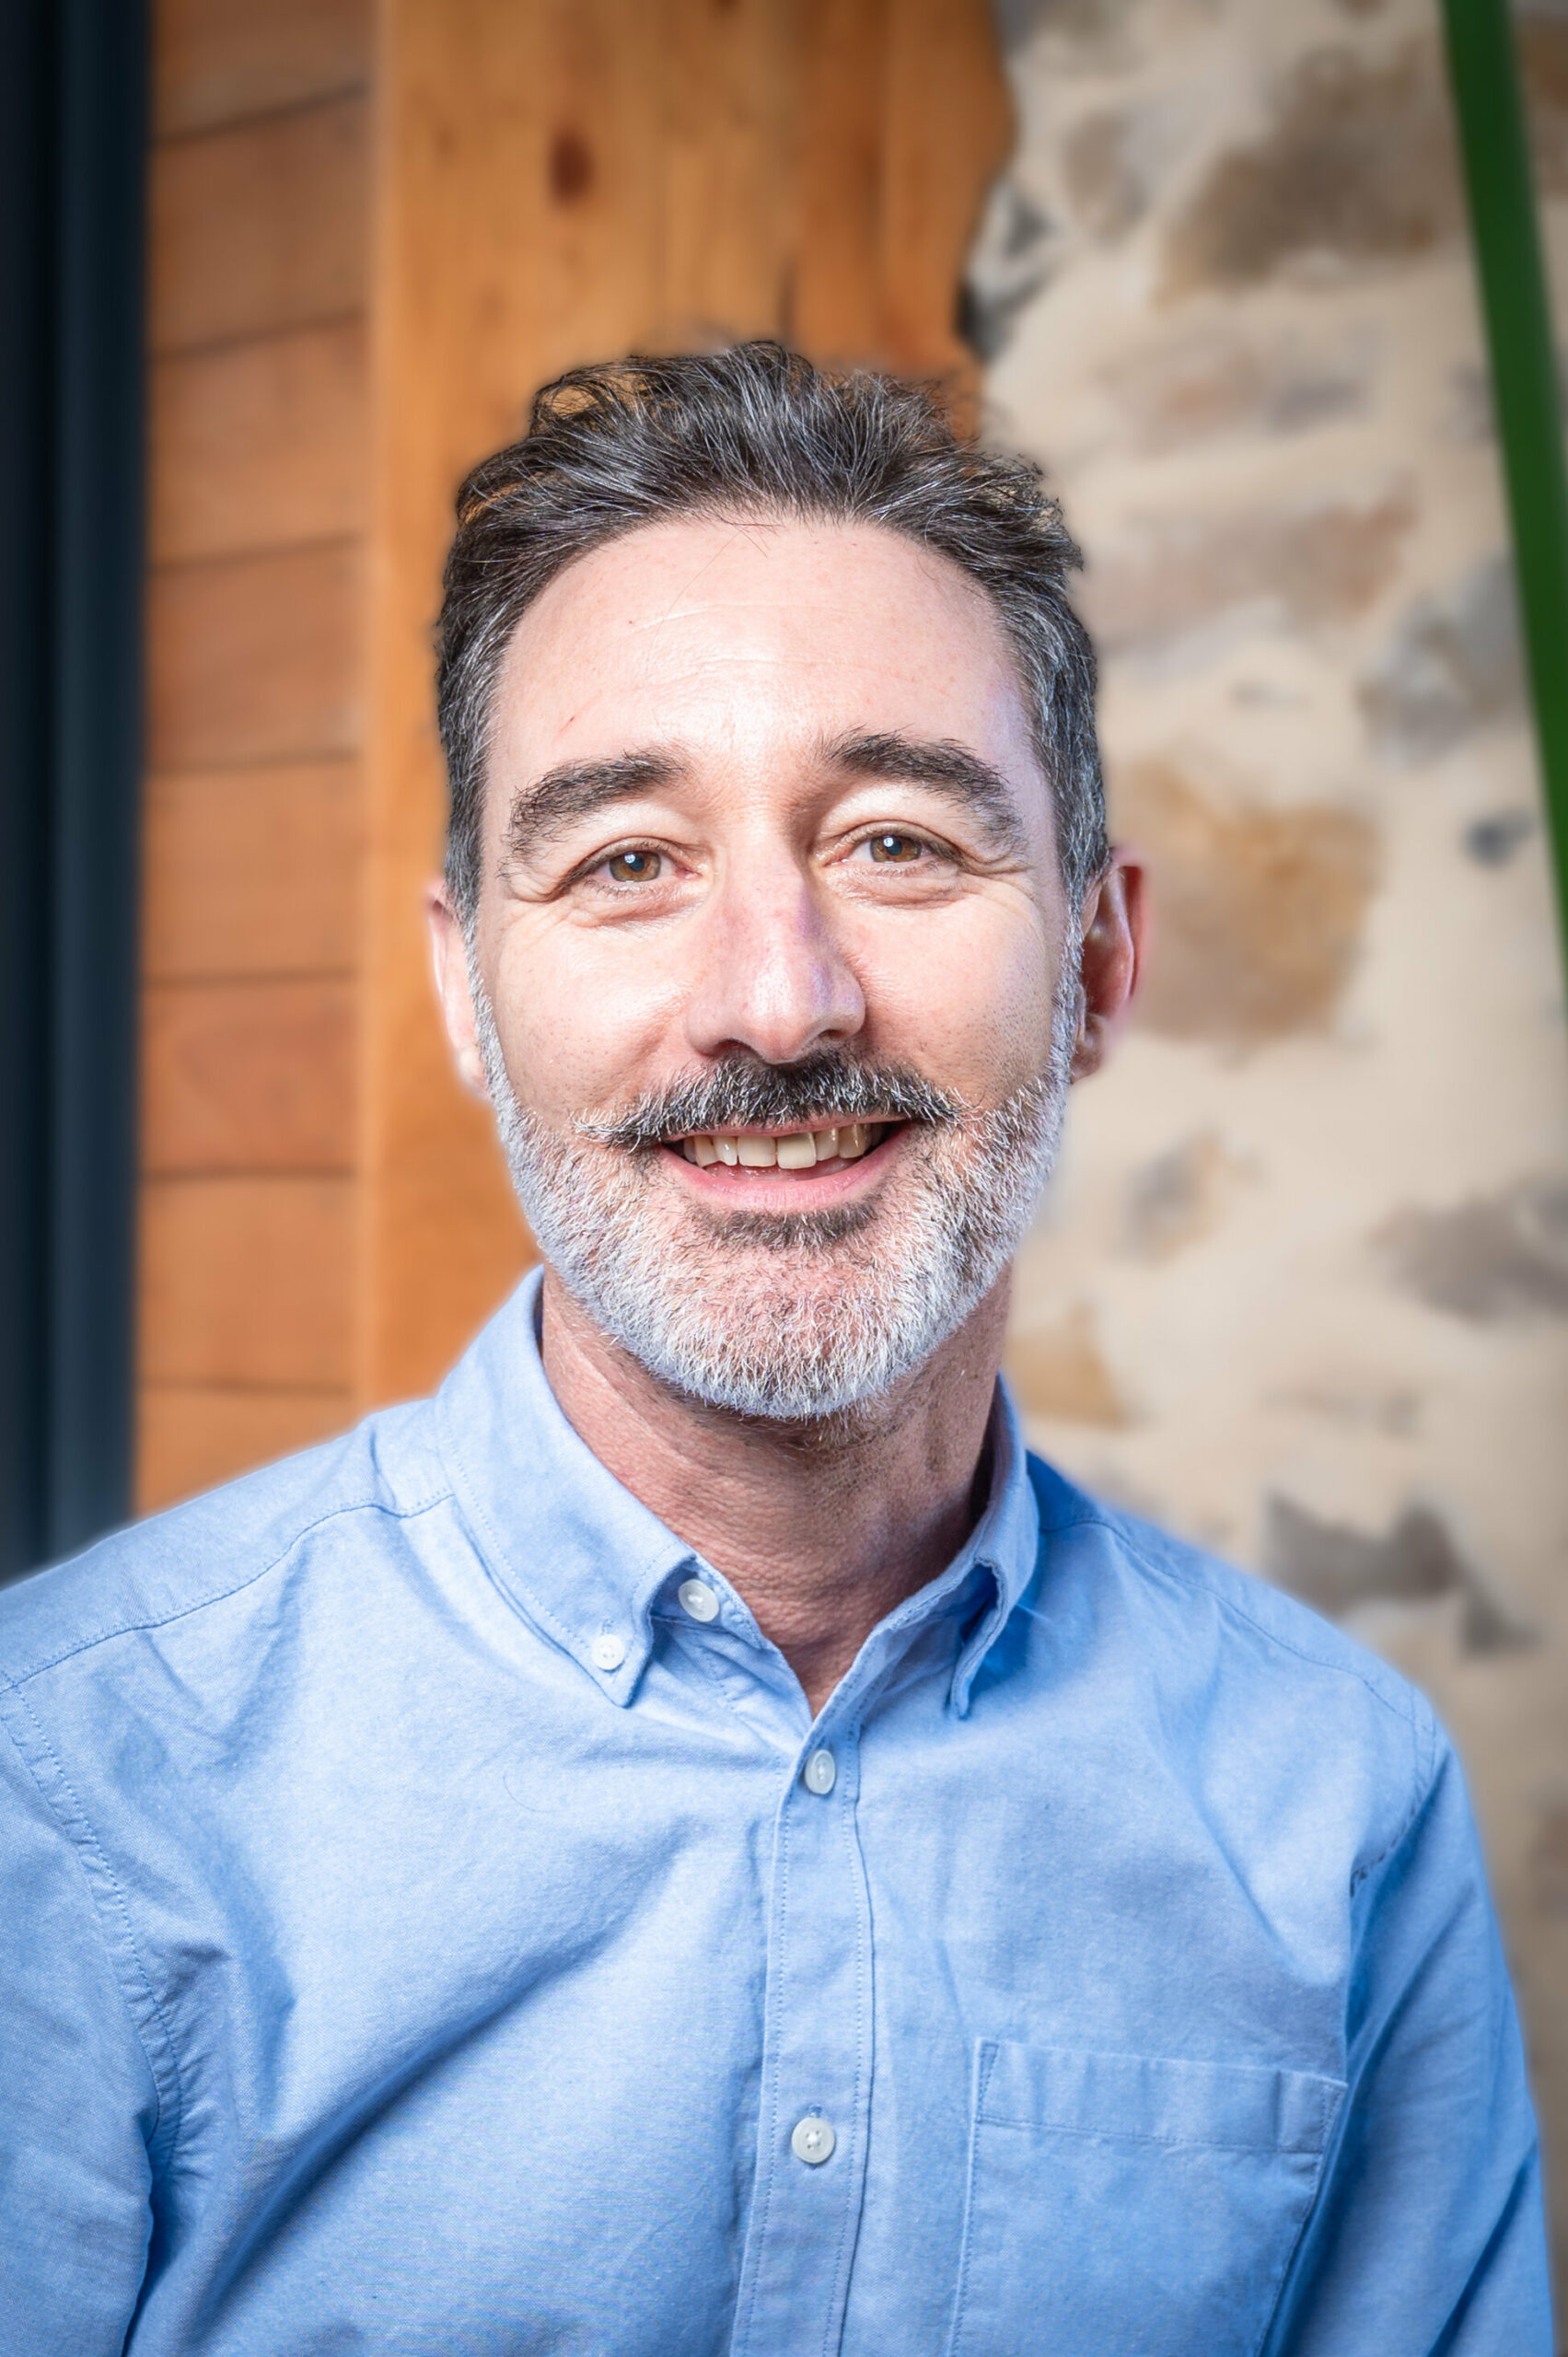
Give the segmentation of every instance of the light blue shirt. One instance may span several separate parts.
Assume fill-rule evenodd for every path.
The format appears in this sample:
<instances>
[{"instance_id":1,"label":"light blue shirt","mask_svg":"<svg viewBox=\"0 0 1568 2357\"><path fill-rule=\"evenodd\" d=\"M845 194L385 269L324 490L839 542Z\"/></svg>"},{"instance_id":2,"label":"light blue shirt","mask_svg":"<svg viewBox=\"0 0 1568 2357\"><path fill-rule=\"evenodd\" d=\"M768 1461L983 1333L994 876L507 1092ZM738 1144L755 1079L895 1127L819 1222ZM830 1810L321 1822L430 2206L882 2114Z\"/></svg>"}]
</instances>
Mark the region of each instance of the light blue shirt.
<instances>
[{"instance_id":1,"label":"light blue shirt","mask_svg":"<svg viewBox=\"0 0 1568 2357\"><path fill-rule=\"evenodd\" d=\"M1534 2131L1511 2001L1458 1770L1423 1701L1385 1666L1285 1597L1098 1504L1024 1454L1005 1397L993 1425L991 1496L970 1541L943 1576L885 1619L818 1718L739 1595L609 1475L564 1422L541 1372L530 1283L484 1332L434 1401L375 1415L353 1435L131 1530L0 1598L0 2346L6 2356L397 2357L942 2357L1546 2356L1550 2344Z\"/></svg>"}]
</instances>

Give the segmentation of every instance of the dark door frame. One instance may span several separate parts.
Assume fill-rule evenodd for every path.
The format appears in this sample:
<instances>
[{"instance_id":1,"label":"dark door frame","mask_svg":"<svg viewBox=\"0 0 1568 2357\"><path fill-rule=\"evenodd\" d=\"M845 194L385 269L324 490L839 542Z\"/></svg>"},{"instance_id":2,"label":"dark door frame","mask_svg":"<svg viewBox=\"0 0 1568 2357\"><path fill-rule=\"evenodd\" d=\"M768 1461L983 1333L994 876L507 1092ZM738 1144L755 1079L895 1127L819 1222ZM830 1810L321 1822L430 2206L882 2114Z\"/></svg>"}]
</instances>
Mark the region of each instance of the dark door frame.
<instances>
[{"instance_id":1,"label":"dark door frame","mask_svg":"<svg viewBox=\"0 0 1568 2357\"><path fill-rule=\"evenodd\" d=\"M0 1580L81 1545L129 1513L132 1467L137 1016L136 937L144 531L144 263L149 29L144 0L0 0Z\"/></svg>"}]
</instances>

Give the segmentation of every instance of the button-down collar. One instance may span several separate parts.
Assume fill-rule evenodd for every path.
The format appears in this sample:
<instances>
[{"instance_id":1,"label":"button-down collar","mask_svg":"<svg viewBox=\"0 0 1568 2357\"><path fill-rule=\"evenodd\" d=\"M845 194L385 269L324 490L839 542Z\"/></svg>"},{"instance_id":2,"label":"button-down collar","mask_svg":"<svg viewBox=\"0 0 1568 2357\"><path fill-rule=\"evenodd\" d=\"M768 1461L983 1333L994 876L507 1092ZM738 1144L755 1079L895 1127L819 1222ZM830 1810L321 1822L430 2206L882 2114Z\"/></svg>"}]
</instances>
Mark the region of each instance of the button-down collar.
<instances>
[{"instance_id":1,"label":"button-down collar","mask_svg":"<svg viewBox=\"0 0 1568 2357\"><path fill-rule=\"evenodd\" d=\"M476 1543L496 1584L540 1631L568 1653L619 1706L632 1703L656 1641L656 1606L698 1569L716 1591L729 1629L756 1637L755 1621L734 1588L608 1471L570 1424L550 1387L540 1348L540 1271L532 1273L455 1369L436 1398L440 1450ZM931 1621L960 1611L968 1629L950 1680L953 1708L965 1713L977 1671L1034 1574L1040 1527L1016 1411L1000 1385L989 1433L990 1476L985 1505L965 1546L941 1574L892 1611L867 1640L845 1683L859 1691L884 1672ZM611 1638L625 1649L613 1662Z\"/></svg>"}]
</instances>

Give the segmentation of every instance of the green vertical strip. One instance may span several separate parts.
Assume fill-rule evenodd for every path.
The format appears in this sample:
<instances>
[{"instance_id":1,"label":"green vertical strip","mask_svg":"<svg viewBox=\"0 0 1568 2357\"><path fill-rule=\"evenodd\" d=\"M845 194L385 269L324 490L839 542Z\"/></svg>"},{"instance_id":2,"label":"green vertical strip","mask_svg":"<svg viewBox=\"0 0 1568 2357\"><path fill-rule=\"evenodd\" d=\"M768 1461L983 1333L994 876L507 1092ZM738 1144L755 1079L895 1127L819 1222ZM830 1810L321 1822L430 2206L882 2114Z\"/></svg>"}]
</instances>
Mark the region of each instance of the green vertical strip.
<instances>
[{"instance_id":1,"label":"green vertical strip","mask_svg":"<svg viewBox=\"0 0 1568 2357\"><path fill-rule=\"evenodd\" d=\"M1459 133L1512 528L1527 671L1535 717L1560 916L1568 943L1568 482L1551 306L1541 251L1514 35L1506 0L1444 0L1449 68Z\"/></svg>"}]
</instances>

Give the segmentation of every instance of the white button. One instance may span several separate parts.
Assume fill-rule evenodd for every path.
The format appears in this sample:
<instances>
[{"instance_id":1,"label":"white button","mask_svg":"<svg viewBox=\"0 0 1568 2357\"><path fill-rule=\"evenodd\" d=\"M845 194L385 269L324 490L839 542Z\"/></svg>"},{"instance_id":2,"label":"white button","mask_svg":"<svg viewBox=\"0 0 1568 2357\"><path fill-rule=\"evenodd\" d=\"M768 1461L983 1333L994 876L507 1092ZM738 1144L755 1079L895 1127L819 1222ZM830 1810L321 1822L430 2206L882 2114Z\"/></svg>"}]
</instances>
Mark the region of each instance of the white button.
<instances>
[{"instance_id":1,"label":"white button","mask_svg":"<svg viewBox=\"0 0 1568 2357\"><path fill-rule=\"evenodd\" d=\"M613 1633L606 1632L594 1639L590 1650L590 1656L594 1666L601 1671L611 1672L619 1668L625 1659L627 1648L622 1639Z\"/></svg>"},{"instance_id":2,"label":"white button","mask_svg":"<svg viewBox=\"0 0 1568 2357\"><path fill-rule=\"evenodd\" d=\"M830 1750L819 1749L809 1756L804 1770L804 1780L808 1790L818 1795L825 1795L831 1792L836 1781L836 1763Z\"/></svg>"},{"instance_id":3,"label":"white button","mask_svg":"<svg viewBox=\"0 0 1568 2357\"><path fill-rule=\"evenodd\" d=\"M791 2137L792 2149L797 2158L809 2166L819 2165L830 2157L836 2146L835 2131L830 2122L818 2115L807 2115L796 2123Z\"/></svg>"},{"instance_id":4,"label":"white button","mask_svg":"<svg viewBox=\"0 0 1568 2357\"><path fill-rule=\"evenodd\" d=\"M702 1623L710 1623L719 1615L720 1602L714 1591L701 1580L691 1578L681 1582L677 1592L679 1603L688 1615Z\"/></svg>"}]
</instances>

